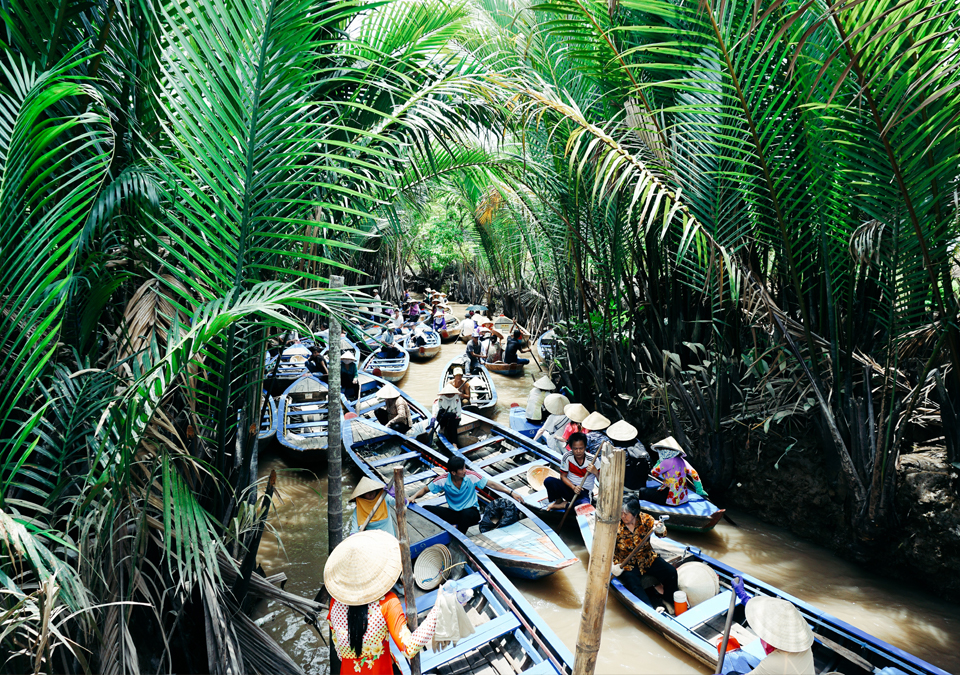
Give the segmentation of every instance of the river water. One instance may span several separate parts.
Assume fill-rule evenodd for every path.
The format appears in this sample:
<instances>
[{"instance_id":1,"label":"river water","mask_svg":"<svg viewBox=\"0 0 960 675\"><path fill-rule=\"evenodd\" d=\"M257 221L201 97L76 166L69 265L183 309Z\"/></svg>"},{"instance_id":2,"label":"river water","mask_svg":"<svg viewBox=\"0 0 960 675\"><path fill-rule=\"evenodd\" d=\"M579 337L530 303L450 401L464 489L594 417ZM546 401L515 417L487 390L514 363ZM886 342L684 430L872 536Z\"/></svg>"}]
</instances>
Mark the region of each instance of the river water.
<instances>
[{"instance_id":1,"label":"river water","mask_svg":"<svg viewBox=\"0 0 960 675\"><path fill-rule=\"evenodd\" d=\"M833 615L950 672L960 673L960 607L914 588L908 581L898 582L875 575L783 530L741 513L727 511L738 526L723 522L707 535L672 531L668 536L694 546ZM261 478L275 468L278 472L276 510L261 544L259 560L267 574L287 573L286 590L312 598L322 582L322 571L327 553L327 476L288 466L282 458L266 452L260 462ZM612 598L606 607L601 646L596 669L597 674L630 673L645 674L708 673L704 667L639 622ZM540 581L512 580L570 650L574 652L586 579L587 552L577 534L568 530L562 537L585 565L570 567ZM328 651L298 615L262 604L255 616L308 674L328 673ZM441 370L450 359L464 351L463 343L444 344L440 355L425 363L414 363L399 386L425 406L433 405ZM523 378L514 379L495 376L499 399L496 420L506 425L510 403L524 404L534 377L540 376L536 364L530 363ZM345 460L343 492L348 497L361 475ZM452 305L456 315L464 316L463 306ZM350 522L347 510L343 521Z\"/></svg>"}]
</instances>

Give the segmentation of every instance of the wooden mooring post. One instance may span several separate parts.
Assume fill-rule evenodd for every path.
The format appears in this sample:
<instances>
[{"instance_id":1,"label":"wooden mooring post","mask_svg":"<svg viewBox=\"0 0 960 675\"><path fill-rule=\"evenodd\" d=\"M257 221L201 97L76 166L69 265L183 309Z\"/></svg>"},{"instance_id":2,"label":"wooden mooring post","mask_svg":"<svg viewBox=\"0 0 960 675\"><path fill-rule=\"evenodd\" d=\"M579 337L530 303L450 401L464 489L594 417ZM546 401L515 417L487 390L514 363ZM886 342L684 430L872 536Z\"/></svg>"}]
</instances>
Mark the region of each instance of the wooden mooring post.
<instances>
[{"instance_id":1,"label":"wooden mooring post","mask_svg":"<svg viewBox=\"0 0 960 675\"><path fill-rule=\"evenodd\" d=\"M328 555L343 540L343 525L341 429L342 406L340 401L341 387L341 328L338 320L332 314L329 319L328 340L329 371L327 404L328 408L328 486ZM344 280L342 276L330 276L330 289L342 287Z\"/></svg>"},{"instance_id":2,"label":"wooden mooring post","mask_svg":"<svg viewBox=\"0 0 960 675\"><path fill-rule=\"evenodd\" d=\"M593 675L601 642L602 626L610 578L618 525L622 508L622 499L625 468L625 451L604 442L601 461L599 502L596 514L596 524L588 567L586 587L579 631L577 640L573 675Z\"/></svg>"},{"instance_id":3,"label":"wooden mooring post","mask_svg":"<svg viewBox=\"0 0 960 675\"><path fill-rule=\"evenodd\" d=\"M394 478L397 524L397 534L400 545L402 568L402 580L408 628L412 632L416 630L418 623L413 572L413 567L406 521L406 499L404 481L404 468L400 466L394 468ZM418 653L410 662L411 675L421 675L420 655Z\"/></svg>"}]
</instances>

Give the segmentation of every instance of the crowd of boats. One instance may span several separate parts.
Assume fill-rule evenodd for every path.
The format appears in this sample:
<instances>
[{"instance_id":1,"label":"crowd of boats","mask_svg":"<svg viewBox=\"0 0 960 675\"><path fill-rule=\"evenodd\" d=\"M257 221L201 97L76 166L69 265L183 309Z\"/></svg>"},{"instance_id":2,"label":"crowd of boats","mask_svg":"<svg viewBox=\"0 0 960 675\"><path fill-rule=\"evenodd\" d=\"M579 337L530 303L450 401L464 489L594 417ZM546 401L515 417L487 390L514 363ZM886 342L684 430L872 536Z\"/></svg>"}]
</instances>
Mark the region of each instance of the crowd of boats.
<instances>
[{"instance_id":1,"label":"crowd of boats","mask_svg":"<svg viewBox=\"0 0 960 675\"><path fill-rule=\"evenodd\" d=\"M549 510L544 478L559 475L562 453L536 436L537 426L526 419L522 408L511 409L511 428L489 419L497 404L496 383L487 363L475 375L465 372L477 397L464 408L454 441L430 423L434 414L396 386L408 372L411 362L436 357L441 342L457 340L461 321L443 306L448 317L444 331L416 330L434 311L406 322L397 335L402 355L383 353L382 326L372 321L352 324L340 343L344 354L368 353L356 375L355 387L341 393L340 401L331 401L326 376L308 369L309 348L318 347L326 355L326 334L298 339L267 358L260 449L275 448L293 465L318 466L327 459L328 422L331 415L340 415L343 452L364 476L391 485L394 467L403 466L406 497L445 475L451 458L462 457L470 471L509 488L513 498L481 489L479 496L482 506L508 498L520 516L508 525L482 531L477 525L462 533L424 507L444 505L444 493L409 505L407 513L412 558L440 547L450 556L441 574L474 591L470 606L475 633L453 646L423 655L422 672L559 674L572 673L574 657L508 578L539 579L580 562L559 535L563 511ZM609 591L638 619L711 669L717 667L719 643L729 609L734 577L739 577L752 595L780 598L794 605L813 631L816 673L947 674L942 670L772 586L678 541L654 535L650 540L659 555L676 568L699 562L715 573L716 589L680 614L656 611L612 577ZM671 507L641 501L642 508L653 515L669 515L668 528L710 531L724 512L704 497L693 495L686 504ZM379 422L376 412L387 404L386 392L402 397L411 412L411 429L404 434ZM590 551L595 513L590 503L576 507L576 518L568 518L569 527L578 529ZM763 659L760 642L745 623L733 626L742 648ZM543 359L552 359L555 345L550 330L533 345ZM446 365L438 383L438 394L464 362L459 356ZM434 589L416 597L416 611L424 615L437 599ZM498 316L500 334L514 331L517 322ZM398 668L409 673L406 659L398 658Z\"/></svg>"}]
</instances>

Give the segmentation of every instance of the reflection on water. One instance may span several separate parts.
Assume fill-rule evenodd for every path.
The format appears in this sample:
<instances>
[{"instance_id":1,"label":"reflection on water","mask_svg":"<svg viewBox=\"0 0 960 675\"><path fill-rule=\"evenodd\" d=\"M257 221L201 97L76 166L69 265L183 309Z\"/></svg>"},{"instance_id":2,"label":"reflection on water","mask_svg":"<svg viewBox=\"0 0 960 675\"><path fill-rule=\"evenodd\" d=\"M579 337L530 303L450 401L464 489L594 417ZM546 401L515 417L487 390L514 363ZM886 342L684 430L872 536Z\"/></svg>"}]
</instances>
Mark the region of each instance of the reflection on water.
<instances>
[{"instance_id":1,"label":"reflection on water","mask_svg":"<svg viewBox=\"0 0 960 675\"><path fill-rule=\"evenodd\" d=\"M952 672L960 672L960 609L902 584L872 576L862 568L834 557L830 552L795 538L792 534L740 513L732 516L739 527L723 522L711 533L701 534L671 532L671 536L804 600L865 631ZM261 477L278 470L276 511L269 521L282 542L271 532L265 532L258 559L268 574L286 572L286 590L312 598L322 582L322 569L327 556L326 501L326 476L288 467L284 460L267 453L260 462ZM596 673L706 673L706 668L644 626L613 599L606 608ZM513 581L571 651L575 650L587 567L574 565L539 581ZM264 619L263 625L308 673L328 673L328 650L296 614L263 603L255 616ZM428 408L436 398L439 379L446 362L465 351L460 341L444 345L440 355L425 363L413 363L399 386ZM523 378L495 377L499 398L495 419L507 425L510 403L524 404L538 367L531 362ZM588 556L578 534L572 527L561 536L585 564ZM348 497L360 476L345 457L343 494ZM344 522L349 523L351 504L346 504ZM463 306L453 305L456 315L463 317Z\"/></svg>"}]
</instances>

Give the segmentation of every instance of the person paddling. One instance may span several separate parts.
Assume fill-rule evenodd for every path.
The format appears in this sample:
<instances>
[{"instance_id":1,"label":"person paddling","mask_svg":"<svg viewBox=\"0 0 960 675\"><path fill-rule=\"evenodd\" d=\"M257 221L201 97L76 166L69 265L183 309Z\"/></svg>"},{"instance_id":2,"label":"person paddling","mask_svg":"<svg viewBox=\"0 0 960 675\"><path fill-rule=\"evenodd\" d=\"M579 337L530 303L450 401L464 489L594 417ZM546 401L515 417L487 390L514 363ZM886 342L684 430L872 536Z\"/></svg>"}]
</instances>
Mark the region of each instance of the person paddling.
<instances>
[{"instance_id":1,"label":"person paddling","mask_svg":"<svg viewBox=\"0 0 960 675\"><path fill-rule=\"evenodd\" d=\"M543 484L550 502L546 510L565 510L569 501L576 496L570 507L574 508L582 503L589 503L596 479L599 475L600 459L598 455L588 458L586 450L587 438L583 433L578 432L571 435L567 442L567 450L562 457L560 466L561 478L551 476L545 479Z\"/></svg>"},{"instance_id":2,"label":"person paddling","mask_svg":"<svg viewBox=\"0 0 960 675\"><path fill-rule=\"evenodd\" d=\"M512 496L514 492L499 483L488 481L487 477L466 469L463 457L455 456L448 461L449 473L438 478L422 488L410 499L411 503L429 492L436 494L445 493L447 506L427 505L423 507L449 523L453 524L461 533L466 533L469 528L480 522L481 516L478 505L477 489L482 489L488 486L494 490Z\"/></svg>"},{"instance_id":3,"label":"person paddling","mask_svg":"<svg viewBox=\"0 0 960 675\"><path fill-rule=\"evenodd\" d=\"M659 461L650 474L664 483L661 489L642 487L639 495L640 499L660 505L677 506L684 504L690 499L688 486L692 485L695 492L704 498L708 496L695 469L684 459L685 454L677 441L671 436L653 444L652 448L658 453Z\"/></svg>"}]
</instances>

